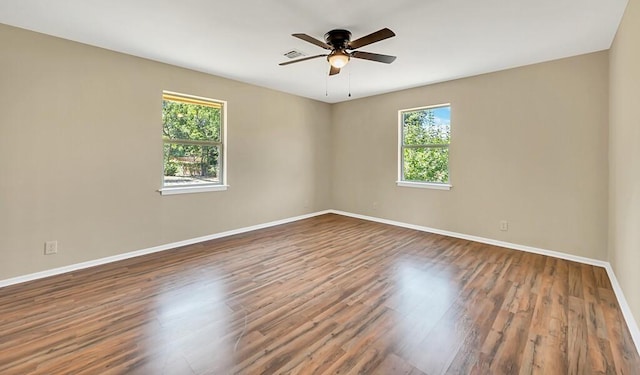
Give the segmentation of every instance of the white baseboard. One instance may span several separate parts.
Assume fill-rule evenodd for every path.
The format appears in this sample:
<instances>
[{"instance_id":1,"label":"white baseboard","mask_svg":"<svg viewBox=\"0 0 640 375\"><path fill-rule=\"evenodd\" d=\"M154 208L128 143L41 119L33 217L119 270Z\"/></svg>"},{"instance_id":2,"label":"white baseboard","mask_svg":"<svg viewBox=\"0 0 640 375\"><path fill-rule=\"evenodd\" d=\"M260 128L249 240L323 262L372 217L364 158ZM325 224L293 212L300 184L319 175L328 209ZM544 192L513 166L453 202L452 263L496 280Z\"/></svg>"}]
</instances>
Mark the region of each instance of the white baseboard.
<instances>
[{"instance_id":1,"label":"white baseboard","mask_svg":"<svg viewBox=\"0 0 640 375\"><path fill-rule=\"evenodd\" d=\"M564 253L545 249L538 248L470 235L406 223L364 215L357 214L331 209L330 213L396 226L431 233L483 243L511 249L553 257L605 268L610 280L619 305L630 332L637 351L640 353L640 330L638 326L612 268L609 262Z\"/></svg>"},{"instance_id":2,"label":"white baseboard","mask_svg":"<svg viewBox=\"0 0 640 375\"><path fill-rule=\"evenodd\" d=\"M478 242L501 247L529 252L572 261L601 267L605 267L609 262L549 250L497 240L438 229L380 218L357 214L336 210L328 210L332 213L391 225L431 233Z\"/></svg>"},{"instance_id":3,"label":"white baseboard","mask_svg":"<svg viewBox=\"0 0 640 375\"><path fill-rule=\"evenodd\" d=\"M206 241L248 232L301 220L329 213L329 210L321 211L289 218L256 225L232 230L177 242L157 246L98 259L52 269L25 275L3 280L0 280L0 288L7 286L61 274L71 272L96 266L145 255L172 249Z\"/></svg>"},{"instance_id":4,"label":"white baseboard","mask_svg":"<svg viewBox=\"0 0 640 375\"><path fill-rule=\"evenodd\" d=\"M426 232L488 244L577 262L605 268L612 284L613 289L637 350L640 354L640 331L612 268L609 262L543 249L465 234L416 225L385 219L331 209L284 219L191 239L167 244L76 264L7 279L0 281L0 288L7 286L83 269L122 260L193 244L288 223L330 213Z\"/></svg>"},{"instance_id":5,"label":"white baseboard","mask_svg":"<svg viewBox=\"0 0 640 375\"><path fill-rule=\"evenodd\" d=\"M612 267L608 261L605 267L611 283L619 305L624 317L636 347L638 353L640 353L640 330L629 306L619 283L618 282Z\"/></svg>"}]
</instances>

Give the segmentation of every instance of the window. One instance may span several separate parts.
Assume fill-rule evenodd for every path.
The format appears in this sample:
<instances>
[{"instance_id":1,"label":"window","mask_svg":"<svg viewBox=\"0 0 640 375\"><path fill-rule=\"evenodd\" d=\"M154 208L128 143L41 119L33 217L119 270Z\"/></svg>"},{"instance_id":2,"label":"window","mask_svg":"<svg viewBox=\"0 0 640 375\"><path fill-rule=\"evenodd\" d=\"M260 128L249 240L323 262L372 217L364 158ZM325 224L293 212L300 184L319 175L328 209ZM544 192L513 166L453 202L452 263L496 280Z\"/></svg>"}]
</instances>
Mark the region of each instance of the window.
<instances>
[{"instance_id":1,"label":"window","mask_svg":"<svg viewBox=\"0 0 640 375\"><path fill-rule=\"evenodd\" d=\"M199 192L225 189L225 118L226 102L169 92L163 92L162 112L164 153L164 172L162 194L170 194L190 192Z\"/></svg>"},{"instance_id":2,"label":"window","mask_svg":"<svg viewBox=\"0 0 640 375\"><path fill-rule=\"evenodd\" d=\"M449 150L451 130L450 123L450 104L444 104L435 106L403 110L399 111L399 177L398 186L404 186L448 189L451 187L449 177Z\"/></svg>"}]
</instances>

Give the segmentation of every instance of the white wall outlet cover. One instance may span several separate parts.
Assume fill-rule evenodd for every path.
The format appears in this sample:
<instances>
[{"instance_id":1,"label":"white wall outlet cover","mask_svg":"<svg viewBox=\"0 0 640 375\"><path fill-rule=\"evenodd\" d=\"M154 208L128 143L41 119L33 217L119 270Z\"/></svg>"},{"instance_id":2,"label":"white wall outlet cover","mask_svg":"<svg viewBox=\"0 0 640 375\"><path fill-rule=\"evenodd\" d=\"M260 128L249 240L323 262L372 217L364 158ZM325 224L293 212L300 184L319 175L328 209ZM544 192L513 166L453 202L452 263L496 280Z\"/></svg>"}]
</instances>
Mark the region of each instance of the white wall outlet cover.
<instances>
[{"instance_id":1,"label":"white wall outlet cover","mask_svg":"<svg viewBox=\"0 0 640 375\"><path fill-rule=\"evenodd\" d=\"M56 254L57 252L57 241L49 241L45 242L45 250L44 248L45 255Z\"/></svg>"}]
</instances>

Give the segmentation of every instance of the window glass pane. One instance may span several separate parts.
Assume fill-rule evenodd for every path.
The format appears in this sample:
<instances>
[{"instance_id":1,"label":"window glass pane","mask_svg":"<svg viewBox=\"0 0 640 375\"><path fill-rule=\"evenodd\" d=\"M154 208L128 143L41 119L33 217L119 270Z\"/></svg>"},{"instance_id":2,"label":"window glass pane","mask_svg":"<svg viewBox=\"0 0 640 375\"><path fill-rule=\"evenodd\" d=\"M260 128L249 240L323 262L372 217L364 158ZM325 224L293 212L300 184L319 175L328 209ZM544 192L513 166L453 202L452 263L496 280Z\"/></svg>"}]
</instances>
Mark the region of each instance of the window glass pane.
<instances>
[{"instance_id":1,"label":"window glass pane","mask_svg":"<svg viewBox=\"0 0 640 375\"><path fill-rule=\"evenodd\" d=\"M216 146L211 146L171 143L165 143L164 148L164 186L178 186L188 184L216 184L220 183L220 167L219 163L220 155L220 147Z\"/></svg>"},{"instance_id":2,"label":"window glass pane","mask_svg":"<svg viewBox=\"0 0 640 375\"><path fill-rule=\"evenodd\" d=\"M404 174L403 179L407 181L432 182L437 183L448 183L449 179L448 172L448 166L449 152L448 147L436 147L432 148L426 147L417 147L415 148L405 148L403 151Z\"/></svg>"},{"instance_id":3,"label":"window glass pane","mask_svg":"<svg viewBox=\"0 0 640 375\"><path fill-rule=\"evenodd\" d=\"M176 139L207 140L216 142L220 142L221 114L221 108L213 106L186 103L169 100L163 100L163 109L162 113L163 123L163 135L164 139Z\"/></svg>"},{"instance_id":4,"label":"window glass pane","mask_svg":"<svg viewBox=\"0 0 640 375\"><path fill-rule=\"evenodd\" d=\"M440 107L404 112L402 114L402 124L403 144L408 145L450 144L450 106Z\"/></svg>"}]
</instances>

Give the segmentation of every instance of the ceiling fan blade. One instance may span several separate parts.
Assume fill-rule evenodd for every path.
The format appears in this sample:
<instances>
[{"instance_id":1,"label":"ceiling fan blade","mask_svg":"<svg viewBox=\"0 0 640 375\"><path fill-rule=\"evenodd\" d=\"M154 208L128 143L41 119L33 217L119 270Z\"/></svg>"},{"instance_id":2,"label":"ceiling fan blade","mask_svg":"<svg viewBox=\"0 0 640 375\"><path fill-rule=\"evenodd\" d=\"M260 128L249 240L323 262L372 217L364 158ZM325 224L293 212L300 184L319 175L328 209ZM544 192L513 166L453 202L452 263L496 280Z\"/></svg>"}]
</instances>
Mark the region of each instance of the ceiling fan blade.
<instances>
[{"instance_id":1,"label":"ceiling fan blade","mask_svg":"<svg viewBox=\"0 0 640 375\"><path fill-rule=\"evenodd\" d=\"M295 33L297 34L292 34L292 36L313 44L325 49L331 50L331 47L327 44L317 39L305 34L299 33Z\"/></svg>"},{"instance_id":2,"label":"ceiling fan blade","mask_svg":"<svg viewBox=\"0 0 640 375\"><path fill-rule=\"evenodd\" d=\"M348 45L348 49L356 49L379 41L395 36L394 32L387 28L384 28L380 30L360 38L350 42Z\"/></svg>"},{"instance_id":3,"label":"ceiling fan blade","mask_svg":"<svg viewBox=\"0 0 640 375\"><path fill-rule=\"evenodd\" d=\"M355 51L351 53L351 57L357 58L389 64L393 62L396 58L396 56L385 55L360 51Z\"/></svg>"},{"instance_id":4,"label":"ceiling fan blade","mask_svg":"<svg viewBox=\"0 0 640 375\"><path fill-rule=\"evenodd\" d=\"M302 58L295 60L283 62L278 65L282 66L291 64L308 60L313 59L320 57L324 57L329 56L326 54L320 54L322 55L318 55L307 57Z\"/></svg>"},{"instance_id":5,"label":"ceiling fan blade","mask_svg":"<svg viewBox=\"0 0 640 375\"><path fill-rule=\"evenodd\" d=\"M339 73L340 73L340 68L335 67L331 65L330 64L330 69L329 74L330 76L335 75Z\"/></svg>"}]
</instances>

